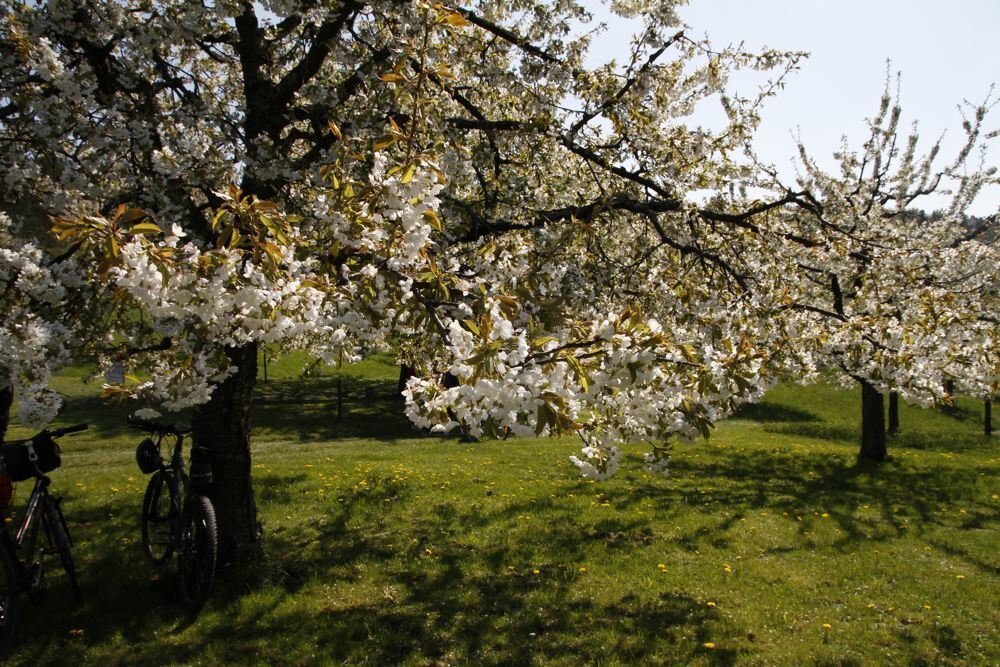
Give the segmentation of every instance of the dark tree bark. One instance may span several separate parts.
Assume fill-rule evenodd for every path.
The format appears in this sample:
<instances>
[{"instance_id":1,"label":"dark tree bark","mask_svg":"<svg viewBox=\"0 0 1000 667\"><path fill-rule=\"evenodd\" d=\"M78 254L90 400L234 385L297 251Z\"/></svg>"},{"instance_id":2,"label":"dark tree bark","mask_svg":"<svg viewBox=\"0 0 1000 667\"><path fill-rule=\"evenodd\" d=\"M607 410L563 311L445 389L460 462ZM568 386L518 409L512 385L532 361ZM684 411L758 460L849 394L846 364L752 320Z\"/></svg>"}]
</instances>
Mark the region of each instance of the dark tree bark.
<instances>
[{"instance_id":1,"label":"dark tree bark","mask_svg":"<svg viewBox=\"0 0 1000 667\"><path fill-rule=\"evenodd\" d=\"M944 389L946 394L951 401L951 403L945 403L943 410L946 412L952 412L956 408L954 392L955 392L955 385L954 380L944 380Z\"/></svg>"},{"instance_id":2,"label":"dark tree bark","mask_svg":"<svg viewBox=\"0 0 1000 667\"><path fill-rule=\"evenodd\" d=\"M10 409L13 402L14 392L12 384L7 386L0 388L0 443L4 442L7 430L9 426L10 414Z\"/></svg>"},{"instance_id":3,"label":"dark tree bark","mask_svg":"<svg viewBox=\"0 0 1000 667\"><path fill-rule=\"evenodd\" d=\"M881 462L885 460L887 453L885 423L884 401L883 396L876 388L866 381L861 381L862 397L861 434L861 445L858 460Z\"/></svg>"},{"instance_id":4,"label":"dark tree bark","mask_svg":"<svg viewBox=\"0 0 1000 667\"><path fill-rule=\"evenodd\" d=\"M262 532L258 520L251 479L250 424L250 409L257 371L257 344L250 344L239 348L228 348L227 354L237 371L216 387L209 402L194 409L192 422L195 443L211 450L213 481L208 493L216 511L219 535L219 563L228 567L238 577L247 574L246 566L262 558Z\"/></svg>"},{"instance_id":5,"label":"dark tree bark","mask_svg":"<svg viewBox=\"0 0 1000 667\"><path fill-rule=\"evenodd\" d=\"M898 435L899 431L899 397L897 392L891 391L889 394L888 421L888 435L893 436Z\"/></svg>"},{"instance_id":6,"label":"dark tree bark","mask_svg":"<svg viewBox=\"0 0 1000 667\"><path fill-rule=\"evenodd\" d=\"M991 399L987 397L984 401L984 434L989 437L992 433Z\"/></svg>"},{"instance_id":7,"label":"dark tree bark","mask_svg":"<svg viewBox=\"0 0 1000 667\"><path fill-rule=\"evenodd\" d=\"M407 364L401 364L397 388L397 395L401 395L404 390L409 379L415 375L415 369Z\"/></svg>"}]
</instances>

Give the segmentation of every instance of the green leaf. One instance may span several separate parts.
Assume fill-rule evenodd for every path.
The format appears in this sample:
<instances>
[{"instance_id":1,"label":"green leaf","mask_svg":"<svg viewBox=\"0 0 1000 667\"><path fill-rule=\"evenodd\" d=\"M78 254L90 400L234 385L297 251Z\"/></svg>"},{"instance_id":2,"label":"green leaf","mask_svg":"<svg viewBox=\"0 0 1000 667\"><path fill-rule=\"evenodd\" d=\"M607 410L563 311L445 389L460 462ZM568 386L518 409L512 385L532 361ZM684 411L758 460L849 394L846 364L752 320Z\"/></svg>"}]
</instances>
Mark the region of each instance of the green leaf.
<instances>
[{"instance_id":1,"label":"green leaf","mask_svg":"<svg viewBox=\"0 0 1000 667\"><path fill-rule=\"evenodd\" d=\"M539 405L536 418L536 423L535 432L536 436L540 436L546 427L555 422L555 416L553 411L549 404L544 402Z\"/></svg>"},{"instance_id":2,"label":"green leaf","mask_svg":"<svg viewBox=\"0 0 1000 667\"><path fill-rule=\"evenodd\" d=\"M148 213L142 209L134 208L127 208L123 213L121 218L123 223L129 224L142 219L148 217Z\"/></svg>"},{"instance_id":3,"label":"green leaf","mask_svg":"<svg viewBox=\"0 0 1000 667\"><path fill-rule=\"evenodd\" d=\"M130 231L132 235L155 234L160 234L164 232L159 226L154 223L147 221L135 224Z\"/></svg>"},{"instance_id":4,"label":"green leaf","mask_svg":"<svg viewBox=\"0 0 1000 667\"><path fill-rule=\"evenodd\" d=\"M415 174L416 168L415 164L411 164L407 166L405 171L401 179L401 183L405 184L411 182Z\"/></svg>"},{"instance_id":5,"label":"green leaf","mask_svg":"<svg viewBox=\"0 0 1000 667\"><path fill-rule=\"evenodd\" d=\"M439 216L433 209L428 209L423 212L423 218L433 227L439 231L443 231L443 226Z\"/></svg>"}]
</instances>

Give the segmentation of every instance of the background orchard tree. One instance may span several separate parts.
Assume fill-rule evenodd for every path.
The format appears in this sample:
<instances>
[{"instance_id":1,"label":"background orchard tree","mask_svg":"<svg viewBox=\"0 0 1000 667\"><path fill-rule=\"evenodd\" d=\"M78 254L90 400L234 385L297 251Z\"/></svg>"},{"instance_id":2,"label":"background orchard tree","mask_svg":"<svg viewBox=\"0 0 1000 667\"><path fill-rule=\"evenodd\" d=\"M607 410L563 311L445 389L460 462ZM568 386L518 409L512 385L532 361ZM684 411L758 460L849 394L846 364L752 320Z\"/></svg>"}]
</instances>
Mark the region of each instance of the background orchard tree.
<instances>
[{"instance_id":1,"label":"background orchard tree","mask_svg":"<svg viewBox=\"0 0 1000 667\"><path fill-rule=\"evenodd\" d=\"M753 177L752 167L729 159L745 149L765 99L800 56L794 53L717 50L684 34L670 1L615 3L620 15L644 18L628 62L589 69L584 65L588 39L573 30L588 14L573 2L482 2L454 8L422 3L77 2L4 3L0 87L0 168L6 201L30 200L55 217L55 231L86 276L103 335L86 337L104 365L127 354L130 368L151 372L153 380L108 390L144 398L170 410L193 405L195 438L212 449L224 559L240 566L260 555L260 540L250 476L250 409L260 343L305 347L324 358L352 359L390 343L421 371L407 387L408 412L417 424L443 429L461 425L475 434L578 432L587 445L577 465L592 478L614 473L619 443L650 441L650 469L663 470L668 439L704 433L742 401L756 399L778 373L809 363L794 346L782 283L790 260L772 247L796 240L798 233L765 214L788 204L810 206L802 193L786 191L767 203L725 195ZM724 94L727 73L740 66L776 70L775 83L750 100ZM688 117L699 100L720 98L730 122L717 133L691 126ZM688 194L696 190L718 192L710 207L697 207ZM460 385L446 388L438 378L449 369Z\"/></svg>"},{"instance_id":2,"label":"background orchard tree","mask_svg":"<svg viewBox=\"0 0 1000 667\"><path fill-rule=\"evenodd\" d=\"M862 396L861 458L878 461L887 456L883 392L895 391L906 400L925 405L952 401L946 386L960 380L962 388L975 396L993 396L998 389L996 297L1000 251L990 231L997 223L995 214L969 229L964 224L968 209L983 188L999 183L996 168L984 165L985 144L998 135L983 128L990 101L963 109L965 142L953 160L938 167L939 142L925 154L919 153L916 127L906 136L899 130L901 108L887 90L876 115L868 122L870 133L861 150L851 150L846 144L837 155L840 173L826 174L801 146L802 175L798 185L809 192L810 206L797 208L793 223L796 234L809 241L794 250L799 269L793 307L809 316L808 334L820 362L840 370L845 378L860 383ZM929 217L918 212L930 194L948 194L950 202L942 213Z\"/></svg>"}]
</instances>

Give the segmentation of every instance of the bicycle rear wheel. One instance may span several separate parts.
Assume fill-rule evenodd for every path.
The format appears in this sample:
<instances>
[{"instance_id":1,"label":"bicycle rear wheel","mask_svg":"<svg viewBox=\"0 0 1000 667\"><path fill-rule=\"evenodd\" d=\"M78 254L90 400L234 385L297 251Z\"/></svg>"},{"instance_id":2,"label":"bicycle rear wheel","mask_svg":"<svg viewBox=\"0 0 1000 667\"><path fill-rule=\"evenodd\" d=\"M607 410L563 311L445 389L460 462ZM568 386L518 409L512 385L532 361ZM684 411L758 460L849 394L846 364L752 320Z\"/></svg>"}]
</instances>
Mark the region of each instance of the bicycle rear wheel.
<instances>
[{"instance_id":1,"label":"bicycle rear wheel","mask_svg":"<svg viewBox=\"0 0 1000 667\"><path fill-rule=\"evenodd\" d=\"M181 598L184 604L192 611L199 611L207 599L214 579L217 554L217 532L214 508L210 500L206 496L194 495L186 504L181 527L181 547L178 553L178 575Z\"/></svg>"},{"instance_id":2,"label":"bicycle rear wheel","mask_svg":"<svg viewBox=\"0 0 1000 667\"><path fill-rule=\"evenodd\" d=\"M11 647L17 619L19 592L19 581L13 555L6 535L0 535L0 661L7 656Z\"/></svg>"},{"instance_id":3,"label":"bicycle rear wheel","mask_svg":"<svg viewBox=\"0 0 1000 667\"><path fill-rule=\"evenodd\" d=\"M170 558L174 551L180 522L180 500L176 475L172 470L157 470L150 478L144 497L141 518L141 531L143 548L146 557L158 565Z\"/></svg>"},{"instance_id":4,"label":"bicycle rear wheel","mask_svg":"<svg viewBox=\"0 0 1000 667\"><path fill-rule=\"evenodd\" d=\"M75 565L71 550L71 542L67 526L58 501L50 496L47 496L45 506L45 519L48 523L49 533L52 539L52 545L58 553L74 596L78 602L82 602L83 598L77 577Z\"/></svg>"}]
</instances>

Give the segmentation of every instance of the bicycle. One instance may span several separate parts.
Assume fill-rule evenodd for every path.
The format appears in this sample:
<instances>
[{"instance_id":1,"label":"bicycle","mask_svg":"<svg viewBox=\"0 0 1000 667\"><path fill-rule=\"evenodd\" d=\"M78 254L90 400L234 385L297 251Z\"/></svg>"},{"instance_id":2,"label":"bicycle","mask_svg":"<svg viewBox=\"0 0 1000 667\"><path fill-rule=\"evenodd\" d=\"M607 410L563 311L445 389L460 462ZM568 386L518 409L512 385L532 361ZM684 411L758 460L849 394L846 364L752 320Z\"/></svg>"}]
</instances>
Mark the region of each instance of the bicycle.
<instances>
[{"instance_id":1,"label":"bicycle","mask_svg":"<svg viewBox=\"0 0 1000 667\"><path fill-rule=\"evenodd\" d=\"M68 434L86 430L87 424L80 424L62 429L44 430L26 440L10 441L0 445L0 472L9 476L12 481L19 482L34 478L34 486L16 531L12 533L13 522L5 520L0 532L0 634L0 658L6 656L11 646L19 611L19 598L22 591L36 597L42 591L44 583L43 556L58 554L77 602L83 602L71 551L72 541L61 507L61 499L49 493L50 479L46 474L61 465L60 449L55 439ZM45 539L39 543L39 530L44 531ZM20 554L26 557L21 561Z\"/></svg>"},{"instance_id":2,"label":"bicycle","mask_svg":"<svg viewBox=\"0 0 1000 667\"><path fill-rule=\"evenodd\" d=\"M215 576L218 541L215 511L210 499L201 492L211 481L211 468L207 449L192 446L190 476L185 468L183 457L183 442L190 429L141 419L129 415L128 421L134 427L150 433L155 439L145 438L136 449L137 463L144 474L151 474L144 497L141 515L142 544L146 557L156 565L161 565L177 554L178 588L183 604L192 611L199 611L207 599ZM169 437L175 438L169 462L165 462L160 452L163 440Z\"/></svg>"}]
</instances>

